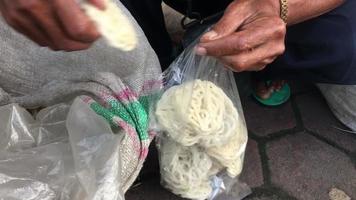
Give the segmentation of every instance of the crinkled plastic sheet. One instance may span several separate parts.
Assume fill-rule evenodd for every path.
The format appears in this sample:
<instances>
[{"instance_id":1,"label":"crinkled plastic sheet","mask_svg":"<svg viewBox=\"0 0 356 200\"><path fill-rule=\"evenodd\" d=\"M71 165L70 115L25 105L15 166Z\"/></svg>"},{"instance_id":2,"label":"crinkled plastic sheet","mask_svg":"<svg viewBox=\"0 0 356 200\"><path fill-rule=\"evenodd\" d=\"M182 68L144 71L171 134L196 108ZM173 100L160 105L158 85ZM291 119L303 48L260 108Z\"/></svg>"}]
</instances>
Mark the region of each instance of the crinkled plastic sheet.
<instances>
[{"instance_id":1,"label":"crinkled plastic sheet","mask_svg":"<svg viewBox=\"0 0 356 200\"><path fill-rule=\"evenodd\" d=\"M120 179L120 160L119 149L123 136L119 134L113 134L109 124L90 110L87 105L78 99L70 106L62 104L42 110L34 117L24 109L15 104L0 107L0 163L0 200L7 200L77 200L97 200L124 200Z\"/></svg>"}]
</instances>

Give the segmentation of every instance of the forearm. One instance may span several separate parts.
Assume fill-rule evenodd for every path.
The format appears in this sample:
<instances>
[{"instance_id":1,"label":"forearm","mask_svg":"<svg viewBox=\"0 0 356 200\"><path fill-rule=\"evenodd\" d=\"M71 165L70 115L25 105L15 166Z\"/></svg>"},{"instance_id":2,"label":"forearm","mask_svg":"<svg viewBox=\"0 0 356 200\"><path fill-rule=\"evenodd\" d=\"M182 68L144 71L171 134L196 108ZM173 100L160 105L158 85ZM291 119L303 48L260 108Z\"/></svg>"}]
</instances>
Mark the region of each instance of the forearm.
<instances>
[{"instance_id":1,"label":"forearm","mask_svg":"<svg viewBox=\"0 0 356 200\"><path fill-rule=\"evenodd\" d=\"M288 22L287 20L288 25L292 25L295 24L314 18L330 11L336 8L346 1L347 0L288 0ZM280 9L280 0L272 0L275 5L277 9Z\"/></svg>"}]
</instances>

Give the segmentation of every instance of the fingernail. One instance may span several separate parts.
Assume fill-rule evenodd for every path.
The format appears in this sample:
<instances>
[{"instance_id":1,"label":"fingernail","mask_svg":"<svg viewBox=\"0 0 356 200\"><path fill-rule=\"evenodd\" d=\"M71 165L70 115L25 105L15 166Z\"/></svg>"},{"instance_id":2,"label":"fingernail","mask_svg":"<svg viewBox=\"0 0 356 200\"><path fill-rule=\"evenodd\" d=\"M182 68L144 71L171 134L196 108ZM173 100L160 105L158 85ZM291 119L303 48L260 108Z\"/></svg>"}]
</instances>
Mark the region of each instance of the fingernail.
<instances>
[{"instance_id":1,"label":"fingernail","mask_svg":"<svg viewBox=\"0 0 356 200\"><path fill-rule=\"evenodd\" d=\"M203 38L207 39L212 40L216 38L217 38L218 34L214 31L210 31L208 32L205 34L204 34Z\"/></svg>"},{"instance_id":2,"label":"fingernail","mask_svg":"<svg viewBox=\"0 0 356 200\"><path fill-rule=\"evenodd\" d=\"M196 54L203 56L207 54L207 50L204 48L199 46L198 45L195 49Z\"/></svg>"}]
</instances>

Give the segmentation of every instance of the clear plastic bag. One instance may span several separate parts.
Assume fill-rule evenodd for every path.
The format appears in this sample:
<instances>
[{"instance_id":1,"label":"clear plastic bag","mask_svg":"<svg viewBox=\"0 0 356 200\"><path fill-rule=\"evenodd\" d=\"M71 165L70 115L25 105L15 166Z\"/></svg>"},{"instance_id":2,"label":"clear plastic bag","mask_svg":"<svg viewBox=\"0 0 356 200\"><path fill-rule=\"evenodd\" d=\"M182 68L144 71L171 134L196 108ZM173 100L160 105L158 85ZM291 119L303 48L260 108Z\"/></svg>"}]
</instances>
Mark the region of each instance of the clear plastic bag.
<instances>
[{"instance_id":1,"label":"clear plastic bag","mask_svg":"<svg viewBox=\"0 0 356 200\"><path fill-rule=\"evenodd\" d=\"M238 178L242 170L244 155L248 138L246 125L238 92L233 72L227 69L215 58L196 55L193 44L184 51L163 74L164 89L161 97L156 106L155 115L155 122L160 133L157 142L160 158L161 184L174 193L185 198L201 200L205 199L214 200L220 199L229 200L240 200L252 192L246 184L239 182Z\"/></svg>"},{"instance_id":2,"label":"clear plastic bag","mask_svg":"<svg viewBox=\"0 0 356 200\"><path fill-rule=\"evenodd\" d=\"M121 167L121 157L119 149L123 138L123 134L113 134L109 124L101 117L91 110L89 106L79 98L71 105L61 104L41 110L35 118L26 110L15 104L0 107L0 137L2 138L0 148L0 200L7 200L120 200L124 200L124 194L122 190Z\"/></svg>"}]
</instances>

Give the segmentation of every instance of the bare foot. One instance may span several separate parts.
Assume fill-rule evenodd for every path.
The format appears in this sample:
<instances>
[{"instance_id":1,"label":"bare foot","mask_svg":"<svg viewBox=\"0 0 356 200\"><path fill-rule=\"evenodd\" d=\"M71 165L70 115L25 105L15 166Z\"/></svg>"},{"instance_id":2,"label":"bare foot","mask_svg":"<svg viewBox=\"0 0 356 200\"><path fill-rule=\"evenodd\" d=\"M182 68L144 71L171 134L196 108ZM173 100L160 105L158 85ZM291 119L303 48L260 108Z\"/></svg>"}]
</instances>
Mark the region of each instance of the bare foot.
<instances>
[{"instance_id":1,"label":"bare foot","mask_svg":"<svg viewBox=\"0 0 356 200\"><path fill-rule=\"evenodd\" d=\"M272 81L271 83L267 85L266 82L260 81L261 82L256 82L255 87L255 91L257 96L262 99L268 99L274 91L279 91L284 86L285 82L284 80L275 80L277 81Z\"/></svg>"},{"instance_id":2,"label":"bare foot","mask_svg":"<svg viewBox=\"0 0 356 200\"><path fill-rule=\"evenodd\" d=\"M272 83L271 84L274 89L274 90L278 91L281 90L285 83L285 81L283 80L275 80L277 81L272 81Z\"/></svg>"}]
</instances>

